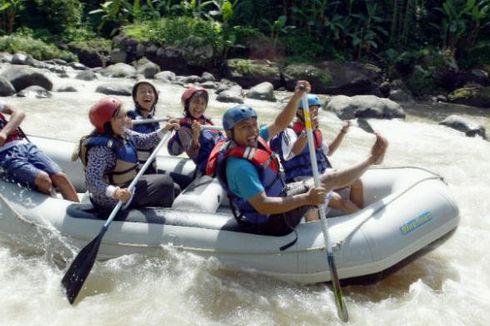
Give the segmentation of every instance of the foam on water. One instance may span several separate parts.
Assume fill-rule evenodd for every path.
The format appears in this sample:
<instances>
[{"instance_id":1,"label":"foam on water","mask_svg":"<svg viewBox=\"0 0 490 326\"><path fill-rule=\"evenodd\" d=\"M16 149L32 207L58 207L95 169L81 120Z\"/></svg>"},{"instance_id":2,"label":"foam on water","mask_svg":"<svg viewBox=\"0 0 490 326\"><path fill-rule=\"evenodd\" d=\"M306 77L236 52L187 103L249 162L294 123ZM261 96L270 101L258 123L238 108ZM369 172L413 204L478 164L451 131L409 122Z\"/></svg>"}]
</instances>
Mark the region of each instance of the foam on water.
<instances>
[{"instance_id":1,"label":"foam on water","mask_svg":"<svg viewBox=\"0 0 490 326\"><path fill-rule=\"evenodd\" d=\"M205 259L167 248L158 249L152 257L132 255L96 264L87 282L87 289L82 292L83 300L76 306L69 306L60 284L64 267L49 248L40 253L27 252L10 244L0 244L0 325L131 325L135 324L152 325L203 325L340 324L330 288L322 284L306 286L286 283L250 273L225 270L213 259ZM373 285L351 285L343 288L352 325L490 325L490 236L489 172L490 143L478 138L467 138L462 133L438 125L428 119L409 116L407 121L372 121L373 128L385 134L391 143L383 166L421 166L442 175L448 183L459 205L462 219L459 227L453 236L441 246ZM81 90L77 93L55 93L51 99L7 98L7 102L23 108L28 115L23 127L27 133L75 141L92 129L87 120L88 108L103 95L94 93L95 86L110 79L88 82L53 77L55 87L69 83ZM375 137L353 126L332 159L335 166L341 168L366 157ZM158 116L181 114L180 97L183 87L157 83L160 95ZM259 111L260 122L269 122L284 104L245 100ZM321 122L327 137L331 139L341 127L341 122L331 114L322 111ZM231 105L217 102L212 95L208 114L219 124L221 113ZM121 97L128 108L132 103L131 97ZM484 124L488 125L489 117L483 117ZM281 100L288 94L278 93ZM50 246L51 240L40 246Z\"/></svg>"}]
</instances>

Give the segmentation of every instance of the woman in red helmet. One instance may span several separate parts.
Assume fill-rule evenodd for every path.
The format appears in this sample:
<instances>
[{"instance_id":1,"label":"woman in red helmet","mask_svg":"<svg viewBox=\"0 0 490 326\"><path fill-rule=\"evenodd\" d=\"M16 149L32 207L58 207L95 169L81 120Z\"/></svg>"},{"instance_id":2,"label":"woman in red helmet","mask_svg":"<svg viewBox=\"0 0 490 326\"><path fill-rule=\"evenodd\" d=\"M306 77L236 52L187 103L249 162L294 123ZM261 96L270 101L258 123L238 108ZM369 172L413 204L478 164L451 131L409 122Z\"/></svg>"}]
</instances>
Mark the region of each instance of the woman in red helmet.
<instances>
[{"instance_id":1,"label":"woman in red helmet","mask_svg":"<svg viewBox=\"0 0 490 326\"><path fill-rule=\"evenodd\" d=\"M91 134L81 139L79 155L85 167L86 176L85 180L93 204L98 208L104 210L110 210L116 205L118 200L128 203L126 207L134 207L157 206L170 207L175 197L180 192L180 188L169 175L152 174L143 176L137 184L133 193L126 189L137 173L139 168L137 153L137 148L154 148L165 134L173 129L180 129L177 120L170 120L165 127L152 133L144 134L127 129L127 115L120 101L113 97L105 97L97 102L90 110L89 115L90 122L94 125L95 129Z\"/></svg>"},{"instance_id":2,"label":"woman in red helmet","mask_svg":"<svg viewBox=\"0 0 490 326\"><path fill-rule=\"evenodd\" d=\"M213 125L212 121L204 115L207 108L209 97L207 90L201 87L193 85L185 90L181 97L181 102L184 108L184 117L180 119L180 125L181 127L178 131L168 142L168 152L172 155L179 155L184 152L193 160L196 165L198 175L204 175L209 156L215 144L220 140L224 139L224 135L220 131L211 129L202 129L201 125Z\"/></svg>"}]
</instances>

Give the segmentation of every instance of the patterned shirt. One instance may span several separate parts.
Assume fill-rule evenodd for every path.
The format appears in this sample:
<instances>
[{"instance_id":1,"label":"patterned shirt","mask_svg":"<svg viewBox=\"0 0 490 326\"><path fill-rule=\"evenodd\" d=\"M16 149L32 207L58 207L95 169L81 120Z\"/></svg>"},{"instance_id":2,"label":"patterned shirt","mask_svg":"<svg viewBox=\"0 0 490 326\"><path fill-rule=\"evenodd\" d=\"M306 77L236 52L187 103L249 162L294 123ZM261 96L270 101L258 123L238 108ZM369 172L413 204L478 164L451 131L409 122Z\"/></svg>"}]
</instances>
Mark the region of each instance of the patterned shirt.
<instances>
[{"instance_id":1,"label":"patterned shirt","mask_svg":"<svg viewBox=\"0 0 490 326\"><path fill-rule=\"evenodd\" d=\"M116 156L112 150L105 146L92 146L87 153L87 164L85 178L86 186L91 195L92 200L97 204L105 208L111 209L117 204L117 200L112 197L115 188L104 181L103 177L105 173L113 170L116 164ZM162 133L160 130L147 134L143 134L127 129L126 130L126 134L130 136L136 147L144 149L148 149L156 146L162 138Z\"/></svg>"}]
</instances>

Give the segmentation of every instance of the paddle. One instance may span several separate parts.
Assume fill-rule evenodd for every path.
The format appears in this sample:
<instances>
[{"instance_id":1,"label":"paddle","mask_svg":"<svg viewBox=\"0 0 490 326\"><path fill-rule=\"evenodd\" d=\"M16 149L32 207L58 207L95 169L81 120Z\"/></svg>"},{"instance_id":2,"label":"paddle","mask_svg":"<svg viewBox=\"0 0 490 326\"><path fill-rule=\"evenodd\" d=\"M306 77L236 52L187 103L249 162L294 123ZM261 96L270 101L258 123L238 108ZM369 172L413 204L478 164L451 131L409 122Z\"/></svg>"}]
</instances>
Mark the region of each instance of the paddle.
<instances>
[{"instance_id":1,"label":"paddle","mask_svg":"<svg viewBox=\"0 0 490 326\"><path fill-rule=\"evenodd\" d=\"M338 316L342 321L347 322L348 320L348 312L344 302L343 296L337 272L334 255L329 245L328 227L324 205L319 205L318 209L320 214L321 224L325 247L327 252L327 261L330 273L331 280L333 287ZM312 123L308 103L307 94L305 93L302 98L302 103L309 151L311 164L312 166L314 182L316 187L320 186L320 181L312 131Z\"/></svg>"},{"instance_id":2,"label":"paddle","mask_svg":"<svg viewBox=\"0 0 490 326\"><path fill-rule=\"evenodd\" d=\"M370 133L374 133L374 131L373 129L367 120L363 118L359 118L358 117L357 122L358 127L366 132Z\"/></svg>"},{"instance_id":3,"label":"paddle","mask_svg":"<svg viewBox=\"0 0 490 326\"><path fill-rule=\"evenodd\" d=\"M103 237L111 223L122 206L123 202L119 201L112 211L98 235L88 244L77 255L62 279L62 283L66 290L66 294L70 304L73 304L81 289L93 266ZM161 148L171 135L171 131L167 133L160 141L148 159L130 184L128 190L132 191L141 177L155 158Z\"/></svg>"},{"instance_id":4,"label":"paddle","mask_svg":"<svg viewBox=\"0 0 490 326\"><path fill-rule=\"evenodd\" d=\"M134 125L145 124L161 122L165 122L169 120L171 118L156 118L152 119L143 119L133 120L132 123Z\"/></svg>"},{"instance_id":5,"label":"paddle","mask_svg":"<svg viewBox=\"0 0 490 326\"><path fill-rule=\"evenodd\" d=\"M169 120L169 118L158 118L156 119L146 119L134 120L132 121L133 125L145 124L152 123L160 122L164 122ZM203 125L202 124L201 129L225 130L224 129L224 128L220 126L210 125Z\"/></svg>"}]
</instances>

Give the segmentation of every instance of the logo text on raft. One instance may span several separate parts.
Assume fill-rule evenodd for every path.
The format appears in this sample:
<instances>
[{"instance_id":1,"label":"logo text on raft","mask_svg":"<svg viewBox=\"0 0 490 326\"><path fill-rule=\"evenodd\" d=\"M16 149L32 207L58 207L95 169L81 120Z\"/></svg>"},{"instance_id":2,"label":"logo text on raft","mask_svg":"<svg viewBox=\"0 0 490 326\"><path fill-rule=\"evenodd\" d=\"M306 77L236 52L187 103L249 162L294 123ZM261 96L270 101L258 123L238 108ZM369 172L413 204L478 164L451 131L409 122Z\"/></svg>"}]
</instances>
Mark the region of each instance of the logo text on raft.
<instances>
[{"instance_id":1,"label":"logo text on raft","mask_svg":"<svg viewBox=\"0 0 490 326\"><path fill-rule=\"evenodd\" d=\"M426 211L415 218L406 223L400 227L400 230L403 235L405 235L411 232L422 225L428 222L432 219L430 211Z\"/></svg>"}]
</instances>

